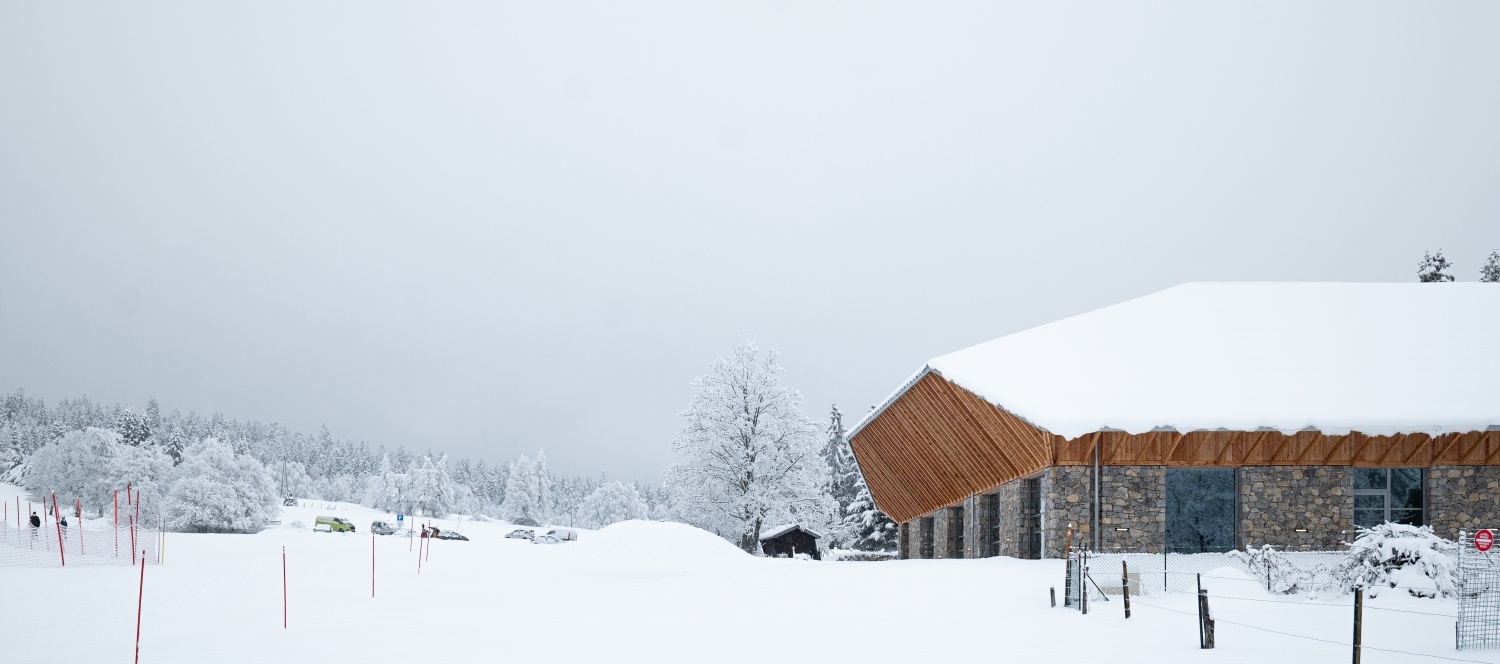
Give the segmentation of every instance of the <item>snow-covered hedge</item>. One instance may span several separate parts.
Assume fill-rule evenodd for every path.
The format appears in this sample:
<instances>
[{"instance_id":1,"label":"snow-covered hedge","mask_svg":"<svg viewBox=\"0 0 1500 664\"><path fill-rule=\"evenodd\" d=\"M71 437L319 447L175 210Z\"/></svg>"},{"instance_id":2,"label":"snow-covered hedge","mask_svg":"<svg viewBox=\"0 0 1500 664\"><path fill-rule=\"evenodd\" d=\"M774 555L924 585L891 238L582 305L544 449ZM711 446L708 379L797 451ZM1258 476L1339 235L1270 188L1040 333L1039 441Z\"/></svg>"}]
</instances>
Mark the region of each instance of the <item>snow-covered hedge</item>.
<instances>
[{"instance_id":1,"label":"snow-covered hedge","mask_svg":"<svg viewBox=\"0 0 1500 664\"><path fill-rule=\"evenodd\" d=\"M1316 592L1347 593L1361 587L1368 589L1372 596L1383 588L1398 588L1420 597L1451 597L1455 594L1457 544L1435 535L1430 527L1388 523L1370 528L1360 528L1345 557L1332 565L1298 566L1289 556L1269 545L1248 549L1238 554L1248 570L1277 593Z\"/></svg>"}]
</instances>

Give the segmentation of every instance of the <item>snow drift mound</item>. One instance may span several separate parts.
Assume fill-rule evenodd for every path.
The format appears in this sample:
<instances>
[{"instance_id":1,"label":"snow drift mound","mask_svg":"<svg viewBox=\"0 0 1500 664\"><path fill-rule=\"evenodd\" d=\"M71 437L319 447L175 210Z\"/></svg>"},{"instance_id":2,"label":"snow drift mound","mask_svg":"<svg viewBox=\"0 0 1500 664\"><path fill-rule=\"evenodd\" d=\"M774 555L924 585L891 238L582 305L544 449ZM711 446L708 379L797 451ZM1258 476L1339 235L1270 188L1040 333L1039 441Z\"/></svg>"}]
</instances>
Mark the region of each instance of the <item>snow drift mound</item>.
<instances>
[{"instance_id":1,"label":"snow drift mound","mask_svg":"<svg viewBox=\"0 0 1500 664\"><path fill-rule=\"evenodd\" d=\"M612 524L581 540L578 544L607 553L612 556L664 560L711 560L734 559L751 560L750 556L717 535L689 525L679 523L632 520Z\"/></svg>"}]
</instances>

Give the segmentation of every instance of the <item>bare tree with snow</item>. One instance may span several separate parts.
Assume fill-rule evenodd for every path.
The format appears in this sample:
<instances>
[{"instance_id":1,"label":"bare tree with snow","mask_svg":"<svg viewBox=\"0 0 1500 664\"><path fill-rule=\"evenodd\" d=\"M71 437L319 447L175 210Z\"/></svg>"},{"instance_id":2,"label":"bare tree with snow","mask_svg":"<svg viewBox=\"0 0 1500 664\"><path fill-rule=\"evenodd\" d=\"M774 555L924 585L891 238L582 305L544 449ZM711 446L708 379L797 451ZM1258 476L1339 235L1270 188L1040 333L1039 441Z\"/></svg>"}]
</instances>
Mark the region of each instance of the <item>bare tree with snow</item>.
<instances>
[{"instance_id":1,"label":"bare tree with snow","mask_svg":"<svg viewBox=\"0 0 1500 664\"><path fill-rule=\"evenodd\" d=\"M744 551L755 552L762 527L793 521L821 529L836 512L836 504L828 493L829 467L820 455L822 443L818 425L801 411L802 395L783 385L776 353L748 341L736 347L730 356L713 361L708 372L692 383L695 390L672 448L688 458L666 471L666 480L673 497L673 510L678 517L736 542Z\"/></svg>"}]
</instances>

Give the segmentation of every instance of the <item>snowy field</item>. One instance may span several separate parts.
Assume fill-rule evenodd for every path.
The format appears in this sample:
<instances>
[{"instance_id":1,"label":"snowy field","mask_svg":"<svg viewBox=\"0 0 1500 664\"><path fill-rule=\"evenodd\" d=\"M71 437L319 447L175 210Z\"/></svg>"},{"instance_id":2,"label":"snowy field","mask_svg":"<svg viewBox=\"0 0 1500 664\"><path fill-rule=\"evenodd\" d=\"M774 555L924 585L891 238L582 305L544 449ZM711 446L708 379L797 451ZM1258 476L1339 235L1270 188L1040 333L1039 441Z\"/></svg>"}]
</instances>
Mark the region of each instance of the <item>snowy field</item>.
<instances>
[{"instance_id":1,"label":"snowy field","mask_svg":"<svg viewBox=\"0 0 1500 664\"><path fill-rule=\"evenodd\" d=\"M581 534L578 541L549 546L503 538L512 525L448 520L439 527L460 529L471 541L435 541L419 573L416 549L406 536L376 537L376 596L371 598L371 521L391 516L353 505L305 501L301 507L283 509L283 524L299 520L309 528L318 514L346 517L358 526L358 534L332 534L280 527L255 535L167 535L163 564L146 567L142 663L502 661L571 662L762 662L775 651L823 662L1037 661L1041 658L1110 662L1347 662L1350 648L1250 629L1232 622L1347 643L1350 636L1350 597L1301 599L1299 604L1220 600L1212 607L1219 624L1217 650L1199 651L1192 596L1177 594L1134 602L1134 618L1123 620L1119 599L1096 605L1090 615L1048 606L1048 589L1063 579L1061 562L1000 559L965 561L818 562L753 558L706 532L679 524L628 522ZM5 615L0 623L6 661L130 662L133 650L138 570L130 567L46 568L0 567ZM1500 652L1453 651L1453 601L1419 600L1389 591L1367 603L1365 635L1367 645L1470 661L1500 662ZM1214 580L1213 594L1271 600L1253 582ZM281 547L288 555L289 627L282 629ZM1366 650L1368 664L1443 660ZM11 500L18 489L0 485L0 498ZM1441 614L1449 617L1379 610L1374 607Z\"/></svg>"}]
</instances>

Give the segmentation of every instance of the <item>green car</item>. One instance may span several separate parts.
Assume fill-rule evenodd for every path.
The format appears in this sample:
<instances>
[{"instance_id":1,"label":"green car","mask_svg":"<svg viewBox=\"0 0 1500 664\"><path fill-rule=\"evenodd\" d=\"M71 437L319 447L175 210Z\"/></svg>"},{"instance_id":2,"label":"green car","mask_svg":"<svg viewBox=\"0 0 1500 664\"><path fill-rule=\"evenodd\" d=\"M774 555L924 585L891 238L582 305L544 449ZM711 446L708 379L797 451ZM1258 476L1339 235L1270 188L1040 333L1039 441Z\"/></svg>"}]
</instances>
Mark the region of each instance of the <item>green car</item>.
<instances>
[{"instance_id":1,"label":"green car","mask_svg":"<svg viewBox=\"0 0 1500 664\"><path fill-rule=\"evenodd\" d=\"M342 518L324 516L320 516L315 519L314 531L339 532L355 532L355 526L347 520Z\"/></svg>"}]
</instances>

